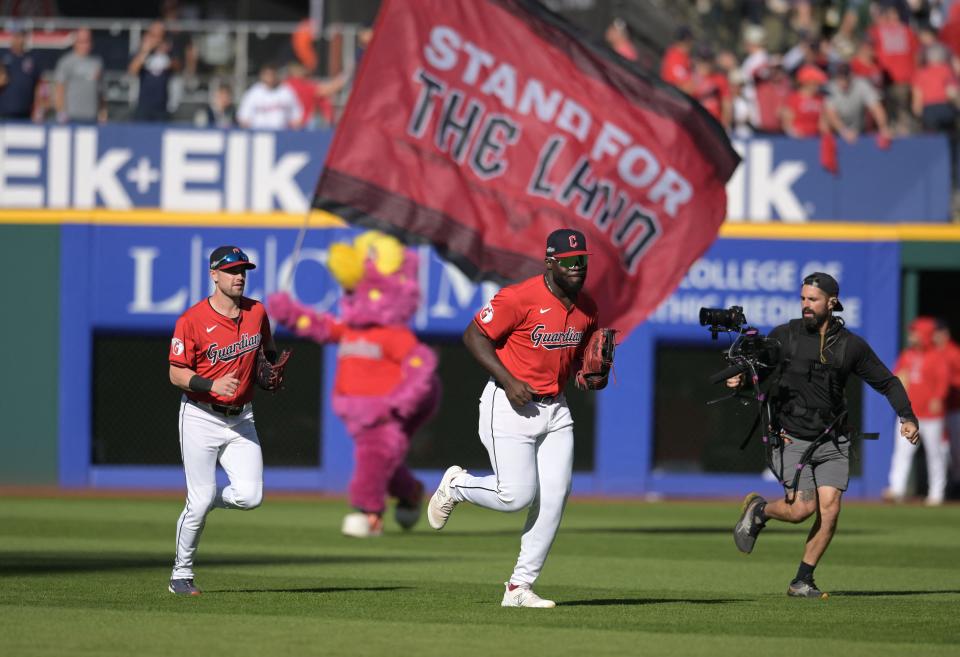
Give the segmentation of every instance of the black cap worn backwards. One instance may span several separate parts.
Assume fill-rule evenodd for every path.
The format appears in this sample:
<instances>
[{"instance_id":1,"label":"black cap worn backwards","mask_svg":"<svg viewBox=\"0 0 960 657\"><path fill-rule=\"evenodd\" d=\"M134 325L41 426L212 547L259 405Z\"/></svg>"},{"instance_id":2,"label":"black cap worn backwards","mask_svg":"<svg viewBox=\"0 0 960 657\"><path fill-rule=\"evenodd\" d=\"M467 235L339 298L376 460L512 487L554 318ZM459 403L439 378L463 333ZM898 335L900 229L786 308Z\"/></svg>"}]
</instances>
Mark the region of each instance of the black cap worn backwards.
<instances>
[{"instance_id":1,"label":"black cap worn backwards","mask_svg":"<svg viewBox=\"0 0 960 657\"><path fill-rule=\"evenodd\" d=\"M213 251L210 256L209 266L211 270L223 270L240 267L247 269L251 269L256 268L256 265L250 262L249 258L240 248L233 246L220 246Z\"/></svg>"},{"instance_id":2,"label":"black cap worn backwards","mask_svg":"<svg viewBox=\"0 0 960 657\"><path fill-rule=\"evenodd\" d=\"M571 229L557 229L548 236L546 244L546 257L558 257L578 255L589 255L587 249L585 237L581 232Z\"/></svg>"},{"instance_id":3,"label":"black cap worn backwards","mask_svg":"<svg viewBox=\"0 0 960 657\"><path fill-rule=\"evenodd\" d=\"M823 272L815 272L810 274L803 279L803 285L810 285L818 288L827 294L828 297L836 297L837 301L833 310L838 312L843 310L843 306L839 299L839 285L835 278Z\"/></svg>"}]
</instances>

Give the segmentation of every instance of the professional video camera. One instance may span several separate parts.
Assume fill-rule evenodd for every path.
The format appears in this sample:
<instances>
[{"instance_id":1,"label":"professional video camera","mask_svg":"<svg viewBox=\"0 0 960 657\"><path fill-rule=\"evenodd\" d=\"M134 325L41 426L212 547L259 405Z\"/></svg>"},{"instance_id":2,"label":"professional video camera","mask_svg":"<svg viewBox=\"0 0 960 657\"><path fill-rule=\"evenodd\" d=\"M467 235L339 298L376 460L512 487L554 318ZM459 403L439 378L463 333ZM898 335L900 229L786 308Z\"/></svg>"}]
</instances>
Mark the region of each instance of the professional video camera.
<instances>
[{"instance_id":1,"label":"professional video camera","mask_svg":"<svg viewBox=\"0 0 960 657\"><path fill-rule=\"evenodd\" d=\"M699 315L700 325L709 327L712 339L716 340L720 332L738 334L725 354L729 366L710 377L711 383L718 383L738 374L749 373L755 385L758 380L758 370L770 369L778 365L780 360L780 344L778 340L765 337L756 327L748 326L742 307L733 305L730 309L701 308Z\"/></svg>"}]
</instances>

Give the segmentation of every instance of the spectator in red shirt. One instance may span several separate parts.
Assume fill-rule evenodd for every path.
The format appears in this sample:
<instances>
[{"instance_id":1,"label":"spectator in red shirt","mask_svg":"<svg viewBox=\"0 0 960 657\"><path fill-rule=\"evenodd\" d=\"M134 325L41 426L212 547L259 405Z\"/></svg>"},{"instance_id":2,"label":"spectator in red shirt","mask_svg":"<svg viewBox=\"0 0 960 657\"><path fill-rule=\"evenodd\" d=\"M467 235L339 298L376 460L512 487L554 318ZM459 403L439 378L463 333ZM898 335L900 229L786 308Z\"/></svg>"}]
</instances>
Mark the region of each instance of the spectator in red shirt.
<instances>
[{"instance_id":1,"label":"spectator in red shirt","mask_svg":"<svg viewBox=\"0 0 960 657\"><path fill-rule=\"evenodd\" d=\"M914 115L921 119L923 129L927 131L952 133L956 129L958 89L957 79L947 61L947 52L945 47L940 44L934 44L926 50L925 64L915 72L912 82L912 108Z\"/></svg>"},{"instance_id":2,"label":"spectator in red shirt","mask_svg":"<svg viewBox=\"0 0 960 657\"><path fill-rule=\"evenodd\" d=\"M756 75L753 87L754 99L754 104L751 111L751 121L757 133L778 134L783 132L782 116L787 100L793 90L791 82L789 77L777 58L772 58L769 64L759 69ZM751 101L747 98L745 85L743 94L747 102Z\"/></svg>"},{"instance_id":3,"label":"spectator in red shirt","mask_svg":"<svg viewBox=\"0 0 960 657\"><path fill-rule=\"evenodd\" d=\"M909 132L913 125L909 112L910 86L916 66L916 61L919 45L916 37L909 27L900 21L899 13L895 6L887 5L881 12L876 23L870 30L870 36L875 46L877 62L889 83L887 91L887 111L892 121L898 124L901 132Z\"/></svg>"},{"instance_id":4,"label":"spectator in red shirt","mask_svg":"<svg viewBox=\"0 0 960 657\"><path fill-rule=\"evenodd\" d=\"M677 29L674 43L666 49L661 65L660 75L663 80L669 84L673 85L688 93L691 89L690 82L692 70L690 54L693 43L693 36L691 31L687 26L682 26Z\"/></svg>"},{"instance_id":5,"label":"spectator in red shirt","mask_svg":"<svg viewBox=\"0 0 960 657\"><path fill-rule=\"evenodd\" d=\"M926 504L932 506L941 505L945 496L948 455L948 447L944 440L944 412L949 383L949 371L941 350L935 347L934 336L937 326L935 320L929 317L919 317L910 324L908 335L908 347L900 356L893 371L903 382L913 407L920 422L921 438L926 456L929 483ZM910 470L917 447L907 442L897 440L895 444L889 477L889 487L884 496L895 501L902 501L905 497Z\"/></svg>"},{"instance_id":6,"label":"spectator in red shirt","mask_svg":"<svg viewBox=\"0 0 960 657\"><path fill-rule=\"evenodd\" d=\"M821 87L827 83L828 79L825 73L815 66L809 64L801 67L796 76L798 87L788 98L782 111L784 131L790 136L798 138L816 137L826 130L826 123L823 114L823 108L824 102Z\"/></svg>"},{"instance_id":7,"label":"spectator in red shirt","mask_svg":"<svg viewBox=\"0 0 960 657\"><path fill-rule=\"evenodd\" d=\"M694 66L691 78L691 96L700 102L703 107L727 129L731 127L731 108L732 102L730 89L727 78L717 70L714 64L714 53L708 46L700 46L694 51L693 62Z\"/></svg>"},{"instance_id":8,"label":"spectator in red shirt","mask_svg":"<svg viewBox=\"0 0 960 657\"><path fill-rule=\"evenodd\" d=\"M626 59L632 61L636 61L640 58L637 50L630 38L625 21L620 18L616 18L606 30L605 36L608 43L617 53Z\"/></svg>"},{"instance_id":9,"label":"spectator in red shirt","mask_svg":"<svg viewBox=\"0 0 960 657\"><path fill-rule=\"evenodd\" d=\"M852 74L855 76L865 78L879 90L883 88L883 73L875 60L874 48L871 40L867 38L860 43L853 57L849 62Z\"/></svg>"},{"instance_id":10,"label":"spectator in red shirt","mask_svg":"<svg viewBox=\"0 0 960 657\"><path fill-rule=\"evenodd\" d=\"M332 125L334 121L334 107L331 98L344 87L347 81L347 75L343 73L328 80L319 81L309 78L305 67L300 62L292 62L287 65L285 84L290 87L297 97L303 109L303 117L297 128L308 127L313 127L320 121L327 125Z\"/></svg>"}]
</instances>

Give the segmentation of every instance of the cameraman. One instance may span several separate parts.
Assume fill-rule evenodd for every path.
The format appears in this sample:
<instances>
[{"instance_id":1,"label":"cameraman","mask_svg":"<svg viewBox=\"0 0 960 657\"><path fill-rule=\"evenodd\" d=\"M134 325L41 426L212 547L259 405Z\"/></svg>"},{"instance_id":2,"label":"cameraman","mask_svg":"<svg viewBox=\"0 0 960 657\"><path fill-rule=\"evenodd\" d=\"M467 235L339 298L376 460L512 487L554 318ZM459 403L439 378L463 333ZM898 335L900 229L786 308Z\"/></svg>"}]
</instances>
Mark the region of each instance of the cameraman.
<instances>
[{"instance_id":1,"label":"cameraman","mask_svg":"<svg viewBox=\"0 0 960 657\"><path fill-rule=\"evenodd\" d=\"M768 502L755 492L747 496L733 537L740 552L750 553L758 535L770 518L791 523L801 523L816 512L816 519L808 535L802 560L795 579L790 583L787 594L794 597L825 598L814 582L813 572L835 533L843 492L847 487L849 475L849 433L845 422L846 406L844 391L849 374L853 373L886 397L901 421L901 435L915 445L919 437L918 423L902 383L883 364L864 340L845 329L843 319L833 316L834 311L842 311L837 280L827 274L817 272L806 277L801 288L802 317L775 328L768 336L781 344L781 365L773 372L768 394L771 406L772 464L787 492L786 498ZM803 467L796 489L791 491L793 476L803 456L817 442ZM741 386L745 377L741 374L726 380L726 385L732 388Z\"/></svg>"}]
</instances>

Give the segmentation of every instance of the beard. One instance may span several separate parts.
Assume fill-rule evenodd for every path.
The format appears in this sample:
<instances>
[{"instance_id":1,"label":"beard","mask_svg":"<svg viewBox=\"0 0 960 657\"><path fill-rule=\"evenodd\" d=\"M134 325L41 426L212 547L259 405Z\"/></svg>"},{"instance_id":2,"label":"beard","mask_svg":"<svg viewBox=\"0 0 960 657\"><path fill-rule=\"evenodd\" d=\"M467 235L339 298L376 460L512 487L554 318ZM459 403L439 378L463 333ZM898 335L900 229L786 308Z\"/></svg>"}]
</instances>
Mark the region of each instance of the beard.
<instances>
[{"instance_id":1,"label":"beard","mask_svg":"<svg viewBox=\"0 0 960 657\"><path fill-rule=\"evenodd\" d=\"M802 315L803 324L806 329L812 331L820 328L829 317L829 311L825 310L822 314L817 314L812 311L804 311Z\"/></svg>"},{"instance_id":2,"label":"beard","mask_svg":"<svg viewBox=\"0 0 960 657\"><path fill-rule=\"evenodd\" d=\"M554 276L553 281L568 297L573 297L577 295L582 288L585 282L585 274L584 277L577 281L571 281L562 276Z\"/></svg>"}]
</instances>

